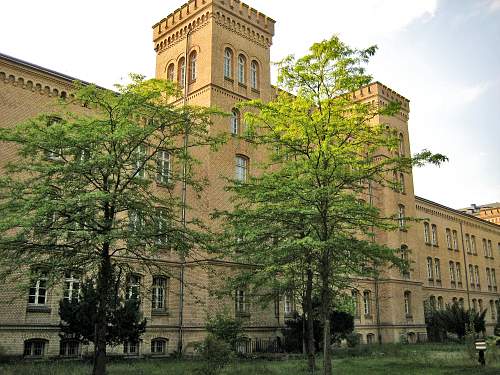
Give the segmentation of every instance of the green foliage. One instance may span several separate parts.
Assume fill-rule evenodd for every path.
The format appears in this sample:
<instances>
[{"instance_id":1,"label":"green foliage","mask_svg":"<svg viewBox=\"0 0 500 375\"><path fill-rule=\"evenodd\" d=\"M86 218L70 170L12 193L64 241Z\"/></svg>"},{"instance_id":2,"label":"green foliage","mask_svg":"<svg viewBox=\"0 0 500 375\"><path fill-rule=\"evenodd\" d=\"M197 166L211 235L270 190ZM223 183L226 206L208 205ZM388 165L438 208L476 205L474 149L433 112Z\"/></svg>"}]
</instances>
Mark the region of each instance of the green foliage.
<instances>
[{"instance_id":1,"label":"green foliage","mask_svg":"<svg viewBox=\"0 0 500 375\"><path fill-rule=\"evenodd\" d=\"M213 316L208 318L206 325L207 331L214 337L221 340L229 345L234 352L238 343L248 339L244 333L243 322L230 316L225 312L218 312Z\"/></svg>"},{"instance_id":2,"label":"green foliage","mask_svg":"<svg viewBox=\"0 0 500 375\"><path fill-rule=\"evenodd\" d=\"M350 348L354 348L357 347L360 343L361 342L361 338L360 334L353 332L352 332L346 335L347 346Z\"/></svg>"},{"instance_id":3,"label":"green foliage","mask_svg":"<svg viewBox=\"0 0 500 375\"><path fill-rule=\"evenodd\" d=\"M196 349L204 361L204 365L198 372L199 374L210 375L215 375L220 374L224 367L228 366L234 355L230 344L222 339L211 334L209 334L201 344Z\"/></svg>"},{"instance_id":4,"label":"green foliage","mask_svg":"<svg viewBox=\"0 0 500 375\"><path fill-rule=\"evenodd\" d=\"M99 303L99 296L93 280L89 280L82 284L81 294L79 299L74 298L70 301L64 299L60 301L59 314L61 319L60 328L63 336L67 335L77 339L83 343L88 344L89 342L96 343L95 328L97 316L97 307ZM132 299L124 300L119 295L120 291L116 288L120 285L120 281L118 277L114 277L113 284L117 287L108 289L110 303L106 319L108 323L106 334L106 343L110 345L118 345L126 341L138 342L141 334L145 332L146 320L141 318L140 305L140 299Z\"/></svg>"},{"instance_id":5,"label":"green foliage","mask_svg":"<svg viewBox=\"0 0 500 375\"><path fill-rule=\"evenodd\" d=\"M484 333L486 329L485 326L485 318L487 311L477 312L473 310L465 310L464 307L457 303L447 304L444 310L438 310L434 308L426 308L426 322L428 326L428 330L434 334L433 339L439 338L435 341L442 341L446 333L453 333L462 341L467 335L469 333L473 336L478 333Z\"/></svg>"}]
</instances>

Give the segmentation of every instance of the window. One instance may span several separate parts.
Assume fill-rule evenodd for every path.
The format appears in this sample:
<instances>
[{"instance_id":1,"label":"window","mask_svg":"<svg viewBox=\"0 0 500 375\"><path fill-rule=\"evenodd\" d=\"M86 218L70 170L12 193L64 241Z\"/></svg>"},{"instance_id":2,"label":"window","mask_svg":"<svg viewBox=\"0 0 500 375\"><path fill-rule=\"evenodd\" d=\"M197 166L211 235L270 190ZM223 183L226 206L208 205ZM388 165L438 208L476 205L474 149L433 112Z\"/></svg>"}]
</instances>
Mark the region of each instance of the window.
<instances>
[{"instance_id":1,"label":"window","mask_svg":"<svg viewBox=\"0 0 500 375\"><path fill-rule=\"evenodd\" d=\"M432 224L431 227L432 241L432 245L437 246L438 246L438 241L437 226L434 224Z\"/></svg>"},{"instance_id":2,"label":"window","mask_svg":"<svg viewBox=\"0 0 500 375\"><path fill-rule=\"evenodd\" d=\"M246 82L245 72L246 70L246 59L243 55L239 55L238 58L238 82L241 84L245 84Z\"/></svg>"},{"instance_id":3,"label":"window","mask_svg":"<svg viewBox=\"0 0 500 375\"><path fill-rule=\"evenodd\" d=\"M482 312L484 309L483 301L484 300L480 299L478 301L479 312Z\"/></svg>"},{"instance_id":4,"label":"window","mask_svg":"<svg viewBox=\"0 0 500 375\"><path fill-rule=\"evenodd\" d=\"M167 293L166 292L168 283L167 278L159 276L155 276L157 277L153 277L152 292L152 310L159 310L163 311L166 310L166 297Z\"/></svg>"},{"instance_id":5,"label":"window","mask_svg":"<svg viewBox=\"0 0 500 375\"><path fill-rule=\"evenodd\" d=\"M144 166L146 158L146 149L145 145L139 145L136 149L134 153L134 174L136 177L143 178L145 177L145 170Z\"/></svg>"},{"instance_id":6,"label":"window","mask_svg":"<svg viewBox=\"0 0 500 375\"><path fill-rule=\"evenodd\" d=\"M224 77L227 78L231 79L232 77L233 54L233 53L230 48L226 48L224 54Z\"/></svg>"},{"instance_id":7,"label":"window","mask_svg":"<svg viewBox=\"0 0 500 375\"><path fill-rule=\"evenodd\" d=\"M172 63L168 65L167 70L167 80L172 81L174 81L174 72L175 68L173 63Z\"/></svg>"},{"instance_id":8,"label":"window","mask_svg":"<svg viewBox=\"0 0 500 375\"><path fill-rule=\"evenodd\" d=\"M470 284L471 288L475 288L474 277L474 270L473 265L469 265L469 276Z\"/></svg>"},{"instance_id":9,"label":"window","mask_svg":"<svg viewBox=\"0 0 500 375\"><path fill-rule=\"evenodd\" d=\"M435 265L435 277L436 281L440 281L441 279L440 261L438 258L436 258L434 259Z\"/></svg>"},{"instance_id":10,"label":"window","mask_svg":"<svg viewBox=\"0 0 500 375\"><path fill-rule=\"evenodd\" d=\"M471 248L472 254L477 255L476 240L475 236L473 235L471 235Z\"/></svg>"},{"instance_id":11,"label":"window","mask_svg":"<svg viewBox=\"0 0 500 375\"><path fill-rule=\"evenodd\" d=\"M442 296L439 296L437 299L437 309L442 310L444 309L444 301Z\"/></svg>"},{"instance_id":12,"label":"window","mask_svg":"<svg viewBox=\"0 0 500 375\"><path fill-rule=\"evenodd\" d=\"M30 286L29 292L28 303L31 305L45 305L47 302L47 275L46 271L42 271L38 270L38 277L32 281L31 288Z\"/></svg>"},{"instance_id":13,"label":"window","mask_svg":"<svg viewBox=\"0 0 500 375\"><path fill-rule=\"evenodd\" d=\"M458 234L456 230L454 230L452 231L453 239L453 248L454 250L458 250L459 249L458 244Z\"/></svg>"},{"instance_id":14,"label":"window","mask_svg":"<svg viewBox=\"0 0 500 375\"><path fill-rule=\"evenodd\" d=\"M47 343L48 343L47 340L39 339L33 339L29 340L24 341L24 357L42 357L44 356Z\"/></svg>"},{"instance_id":15,"label":"window","mask_svg":"<svg viewBox=\"0 0 500 375\"><path fill-rule=\"evenodd\" d=\"M59 161L61 160L63 155L63 151L62 148L54 148L56 149L47 150L45 154L48 159L55 161ZM54 116L50 116L48 119L48 123L47 126L49 127L58 124L62 122L62 118Z\"/></svg>"},{"instance_id":16,"label":"window","mask_svg":"<svg viewBox=\"0 0 500 375\"><path fill-rule=\"evenodd\" d=\"M461 266L459 262L456 262L455 266L456 274L456 279L459 287L463 286L462 285L462 279Z\"/></svg>"},{"instance_id":17,"label":"window","mask_svg":"<svg viewBox=\"0 0 500 375\"><path fill-rule=\"evenodd\" d=\"M487 245L487 251L488 257L493 258L493 255L492 244L491 240L488 240Z\"/></svg>"},{"instance_id":18,"label":"window","mask_svg":"<svg viewBox=\"0 0 500 375\"><path fill-rule=\"evenodd\" d=\"M60 342L60 356L69 357L75 357L79 355L79 351L80 345L79 341L77 340L62 339Z\"/></svg>"},{"instance_id":19,"label":"window","mask_svg":"<svg viewBox=\"0 0 500 375\"><path fill-rule=\"evenodd\" d=\"M459 298L459 301L458 302L461 307L464 308L464 300L463 298Z\"/></svg>"},{"instance_id":20,"label":"window","mask_svg":"<svg viewBox=\"0 0 500 375\"><path fill-rule=\"evenodd\" d=\"M292 315L293 311L293 297L289 294L285 294L284 297L284 314L285 316L289 316Z\"/></svg>"},{"instance_id":21,"label":"window","mask_svg":"<svg viewBox=\"0 0 500 375\"><path fill-rule=\"evenodd\" d=\"M235 179L238 181L244 182L247 180L248 168L248 160L245 156L239 155L237 156L236 157L236 162Z\"/></svg>"},{"instance_id":22,"label":"window","mask_svg":"<svg viewBox=\"0 0 500 375\"><path fill-rule=\"evenodd\" d=\"M475 268L475 274L476 286L479 290L480 286L480 281L479 268L477 265L473 268Z\"/></svg>"},{"instance_id":23,"label":"window","mask_svg":"<svg viewBox=\"0 0 500 375\"><path fill-rule=\"evenodd\" d=\"M405 313L407 317L411 317L412 314L411 309L411 292L407 291L404 294L404 303Z\"/></svg>"},{"instance_id":24,"label":"window","mask_svg":"<svg viewBox=\"0 0 500 375\"><path fill-rule=\"evenodd\" d=\"M399 154L400 156L404 156L405 155L404 138L403 134L401 132L399 135Z\"/></svg>"},{"instance_id":25,"label":"window","mask_svg":"<svg viewBox=\"0 0 500 375\"><path fill-rule=\"evenodd\" d=\"M250 77L251 79L251 88L257 90L259 86L259 66L257 62L258 61L253 60L251 63Z\"/></svg>"},{"instance_id":26,"label":"window","mask_svg":"<svg viewBox=\"0 0 500 375\"><path fill-rule=\"evenodd\" d=\"M424 240L426 244L430 244L430 228L429 223L425 222L424 223Z\"/></svg>"},{"instance_id":27,"label":"window","mask_svg":"<svg viewBox=\"0 0 500 375\"><path fill-rule=\"evenodd\" d=\"M183 57L179 59L178 66L177 79L179 86L184 87L185 80L186 76L186 65L185 58Z\"/></svg>"},{"instance_id":28,"label":"window","mask_svg":"<svg viewBox=\"0 0 500 375\"><path fill-rule=\"evenodd\" d=\"M469 234L465 234L465 244L466 250L468 254L471 254L471 247L470 236Z\"/></svg>"},{"instance_id":29,"label":"window","mask_svg":"<svg viewBox=\"0 0 500 375\"><path fill-rule=\"evenodd\" d=\"M429 299L429 304L431 308L431 309L435 310L436 308L436 300L435 296L430 296Z\"/></svg>"},{"instance_id":30,"label":"window","mask_svg":"<svg viewBox=\"0 0 500 375\"><path fill-rule=\"evenodd\" d=\"M455 263L451 261L450 260L449 265L450 280L452 287L455 287L456 285L456 278L455 267Z\"/></svg>"},{"instance_id":31,"label":"window","mask_svg":"<svg viewBox=\"0 0 500 375\"><path fill-rule=\"evenodd\" d=\"M404 194L406 190L405 183L404 174L402 173L400 173L399 178L400 189L400 193L402 193Z\"/></svg>"},{"instance_id":32,"label":"window","mask_svg":"<svg viewBox=\"0 0 500 375\"><path fill-rule=\"evenodd\" d=\"M427 260L427 276L429 280L433 280L433 262L432 258L428 257Z\"/></svg>"},{"instance_id":33,"label":"window","mask_svg":"<svg viewBox=\"0 0 500 375\"><path fill-rule=\"evenodd\" d=\"M127 341L123 343L123 353L129 355L138 355L139 353L139 342Z\"/></svg>"},{"instance_id":34,"label":"window","mask_svg":"<svg viewBox=\"0 0 500 375\"><path fill-rule=\"evenodd\" d=\"M126 293L125 296L127 300L134 299L139 299L140 297L140 277L137 275L129 275L127 279Z\"/></svg>"},{"instance_id":35,"label":"window","mask_svg":"<svg viewBox=\"0 0 500 375\"><path fill-rule=\"evenodd\" d=\"M491 275L493 290L496 291L497 291L497 284L496 277L496 273L495 269L491 269Z\"/></svg>"},{"instance_id":36,"label":"window","mask_svg":"<svg viewBox=\"0 0 500 375\"><path fill-rule=\"evenodd\" d=\"M235 297L235 310L237 314L242 314L247 313L246 296L246 294L244 290L238 289L240 290L236 290Z\"/></svg>"},{"instance_id":37,"label":"window","mask_svg":"<svg viewBox=\"0 0 500 375\"><path fill-rule=\"evenodd\" d=\"M491 277L491 273L489 268L486 268L486 272L487 282L488 290L491 291L492 289Z\"/></svg>"},{"instance_id":38,"label":"window","mask_svg":"<svg viewBox=\"0 0 500 375\"><path fill-rule=\"evenodd\" d=\"M279 293L276 293L274 300L274 305L275 317L279 319L280 315L280 297Z\"/></svg>"},{"instance_id":39,"label":"window","mask_svg":"<svg viewBox=\"0 0 500 375\"><path fill-rule=\"evenodd\" d=\"M448 228L446 228L446 239L447 247L448 249L452 249L452 241L451 230Z\"/></svg>"},{"instance_id":40,"label":"window","mask_svg":"<svg viewBox=\"0 0 500 375\"><path fill-rule=\"evenodd\" d=\"M371 333L369 334L367 334L366 339L366 343L369 345L373 344L375 340L374 341L375 335Z\"/></svg>"},{"instance_id":41,"label":"window","mask_svg":"<svg viewBox=\"0 0 500 375\"><path fill-rule=\"evenodd\" d=\"M404 230L405 228L405 206L403 205L399 205L398 216L399 228L400 230Z\"/></svg>"},{"instance_id":42,"label":"window","mask_svg":"<svg viewBox=\"0 0 500 375\"><path fill-rule=\"evenodd\" d=\"M157 355L165 355L167 352L168 341L167 339L157 338L158 339L153 339L151 342L151 353Z\"/></svg>"},{"instance_id":43,"label":"window","mask_svg":"<svg viewBox=\"0 0 500 375\"><path fill-rule=\"evenodd\" d=\"M360 313L360 296L358 291L356 290L352 290L351 294L353 299L354 305L354 314L355 318L359 318L361 314Z\"/></svg>"},{"instance_id":44,"label":"window","mask_svg":"<svg viewBox=\"0 0 500 375\"><path fill-rule=\"evenodd\" d=\"M78 274L74 272L65 272L64 289L64 299L65 299L71 302L73 299L79 302L80 292L80 278Z\"/></svg>"},{"instance_id":45,"label":"window","mask_svg":"<svg viewBox=\"0 0 500 375\"><path fill-rule=\"evenodd\" d=\"M169 152L165 150L159 150L157 156L157 182L164 185L170 183L171 171L171 160Z\"/></svg>"},{"instance_id":46,"label":"window","mask_svg":"<svg viewBox=\"0 0 500 375\"><path fill-rule=\"evenodd\" d=\"M156 231L157 229L156 238L156 244L161 247L166 247L168 244L168 222L167 213L166 209L162 208L156 208Z\"/></svg>"},{"instance_id":47,"label":"window","mask_svg":"<svg viewBox=\"0 0 500 375\"><path fill-rule=\"evenodd\" d=\"M142 215L139 211L131 210L128 212L129 218L129 227L130 231L137 232L137 233L141 232L144 228L145 227L145 223L144 219Z\"/></svg>"},{"instance_id":48,"label":"window","mask_svg":"<svg viewBox=\"0 0 500 375\"><path fill-rule=\"evenodd\" d=\"M192 51L189 56L189 81L192 82L196 81L197 75L197 53L196 51Z\"/></svg>"},{"instance_id":49,"label":"window","mask_svg":"<svg viewBox=\"0 0 500 375\"><path fill-rule=\"evenodd\" d=\"M409 260L409 254L408 247L405 245L401 245L401 259L405 262L407 267L402 273L403 278L408 279L410 278L410 273L409 269L410 265Z\"/></svg>"},{"instance_id":50,"label":"window","mask_svg":"<svg viewBox=\"0 0 500 375\"><path fill-rule=\"evenodd\" d=\"M496 319L496 308L493 300L490 300L489 302L490 306L491 316L492 321L495 321Z\"/></svg>"},{"instance_id":51,"label":"window","mask_svg":"<svg viewBox=\"0 0 500 375\"><path fill-rule=\"evenodd\" d=\"M230 120L231 128L230 130L232 135L238 135L239 133L240 115L238 110L237 109L233 109L231 113L231 118Z\"/></svg>"},{"instance_id":52,"label":"window","mask_svg":"<svg viewBox=\"0 0 500 375\"><path fill-rule=\"evenodd\" d=\"M365 317L370 317L371 315L371 292L369 291L364 291L363 296L364 309L364 313Z\"/></svg>"},{"instance_id":53,"label":"window","mask_svg":"<svg viewBox=\"0 0 500 375\"><path fill-rule=\"evenodd\" d=\"M487 240L483 238L482 241L483 252L485 257L487 258L488 257Z\"/></svg>"}]
</instances>

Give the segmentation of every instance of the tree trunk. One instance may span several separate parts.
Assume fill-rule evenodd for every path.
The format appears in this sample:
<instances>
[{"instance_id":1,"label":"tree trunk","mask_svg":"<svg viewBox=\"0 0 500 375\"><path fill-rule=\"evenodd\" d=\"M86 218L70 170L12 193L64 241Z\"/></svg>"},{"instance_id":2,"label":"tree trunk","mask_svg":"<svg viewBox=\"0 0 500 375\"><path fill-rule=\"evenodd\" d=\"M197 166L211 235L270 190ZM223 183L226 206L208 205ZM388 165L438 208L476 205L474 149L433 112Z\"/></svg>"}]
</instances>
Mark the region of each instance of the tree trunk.
<instances>
[{"instance_id":1,"label":"tree trunk","mask_svg":"<svg viewBox=\"0 0 500 375\"><path fill-rule=\"evenodd\" d=\"M323 370L324 375L332 375L332 369L331 346L331 336L330 319L328 315L323 317L324 319L324 344L323 342L324 350L324 372Z\"/></svg>"},{"instance_id":2,"label":"tree trunk","mask_svg":"<svg viewBox=\"0 0 500 375\"><path fill-rule=\"evenodd\" d=\"M311 268L308 268L307 273L307 280L305 298L305 314L307 318L306 332L307 346L308 368L311 373L315 373L315 358L314 335L313 310L312 298L313 280L313 273Z\"/></svg>"},{"instance_id":3,"label":"tree trunk","mask_svg":"<svg viewBox=\"0 0 500 375\"><path fill-rule=\"evenodd\" d=\"M109 254L109 244L104 244L101 256L101 263L98 275L97 286L97 290L99 298L99 304L97 308L97 313L95 325L96 336L94 343L95 346L93 368L93 375L106 375L106 342L107 328L106 313L109 306L109 288L111 287L110 283L112 274L111 261Z\"/></svg>"}]
</instances>

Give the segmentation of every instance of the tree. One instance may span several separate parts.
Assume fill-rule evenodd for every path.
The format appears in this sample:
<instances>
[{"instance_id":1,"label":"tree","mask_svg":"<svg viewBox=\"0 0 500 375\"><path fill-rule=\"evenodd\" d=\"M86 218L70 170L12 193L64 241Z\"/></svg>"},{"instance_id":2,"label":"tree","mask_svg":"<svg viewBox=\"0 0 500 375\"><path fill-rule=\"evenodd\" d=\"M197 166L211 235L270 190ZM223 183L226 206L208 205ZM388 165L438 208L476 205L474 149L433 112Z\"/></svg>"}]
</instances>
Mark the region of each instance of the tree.
<instances>
[{"instance_id":1,"label":"tree","mask_svg":"<svg viewBox=\"0 0 500 375\"><path fill-rule=\"evenodd\" d=\"M248 128L245 140L268 149L272 160L263 167L263 172L247 181L230 181L228 189L234 195L234 210L216 213L215 217L222 218L227 238L232 239L233 246L226 247L226 254L232 252L236 259L257 265L238 280L254 285L256 291L277 283L296 284L292 281L302 274L306 291L304 304L310 316L313 291L321 301L320 315L323 325L324 374L331 375L330 317L338 297L353 286L353 276L375 277L383 265L407 266L393 249L375 242L375 232L397 230L412 218L392 216L386 217L367 199L371 186L399 187L392 177L394 172L400 173L409 172L413 166L429 162L437 164L445 160L444 156L424 151L412 157L397 153L399 141L397 132L385 124L372 121L377 116L393 116L399 111L399 104L395 102L385 106L354 100L352 93L371 82L372 78L365 71L364 66L375 52L376 47L360 50L352 49L335 37L313 45L308 55L298 59L291 56L279 63L277 99L267 103L257 100L243 105L248 111L245 117ZM313 371L314 361L310 354L309 367ZM308 330L312 332L312 319L309 317ZM310 334L307 347L312 348Z\"/></svg>"},{"instance_id":2,"label":"tree","mask_svg":"<svg viewBox=\"0 0 500 375\"><path fill-rule=\"evenodd\" d=\"M100 297L97 292L95 284L92 280L89 280L82 284L81 292L78 298L64 299L60 301L59 313L61 320L60 328L63 336L67 335L76 339L85 344L92 342L96 346L97 340L95 328L96 327L97 309ZM120 277L114 273L110 284L115 286L108 289L106 298L109 302L108 315L106 319L108 323L106 341L110 345L118 345L124 342L138 342L141 334L145 331L146 323L146 319L141 319L140 306L140 300L137 298L129 298L124 300L120 296L119 285L120 287Z\"/></svg>"},{"instance_id":3,"label":"tree","mask_svg":"<svg viewBox=\"0 0 500 375\"><path fill-rule=\"evenodd\" d=\"M132 82L114 92L91 85L77 85L74 100L60 107L60 113L39 116L11 129L0 129L0 140L18 146L19 159L8 165L0 181L0 271L5 278L21 269L43 269L50 280L57 280L66 270L77 270L96 280L97 307L96 318L96 349L93 374L105 374L106 350L111 304L109 291L113 278L112 265L124 268L144 267L165 272L155 260L173 250L184 255L196 245L203 244L201 224L195 217L185 221L187 209L177 187L189 187L196 192L203 188L204 182L195 178L193 170L196 161L189 151L194 147L216 147L223 139L209 134L210 116L217 112L207 109L173 104L180 94L173 83L160 80L144 80L141 76L131 75ZM82 107L87 107L83 114L70 113ZM172 159L175 163L183 168L172 168Z\"/></svg>"},{"instance_id":4,"label":"tree","mask_svg":"<svg viewBox=\"0 0 500 375\"><path fill-rule=\"evenodd\" d=\"M454 303L452 304L446 305L445 309L439 310L432 308L429 314L431 315L433 323L434 321L441 331L454 333L459 339L463 340L466 335L469 328L473 329L475 333L485 332L485 318L487 310L484 310L480 312L473 310L466 310L463 306L458 303Z\"/></svg>"}]
</instances>

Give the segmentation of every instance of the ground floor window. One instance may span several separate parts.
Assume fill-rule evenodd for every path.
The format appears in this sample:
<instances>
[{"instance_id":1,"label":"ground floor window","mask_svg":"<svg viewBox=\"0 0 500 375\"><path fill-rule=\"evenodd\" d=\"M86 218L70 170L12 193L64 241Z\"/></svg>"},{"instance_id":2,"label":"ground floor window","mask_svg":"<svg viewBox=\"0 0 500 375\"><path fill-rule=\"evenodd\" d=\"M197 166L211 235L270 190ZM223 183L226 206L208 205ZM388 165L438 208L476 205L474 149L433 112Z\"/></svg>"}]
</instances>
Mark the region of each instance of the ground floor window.
<instances>
[{"instance_id":1,"label":"ground floor window","mask_svg":"<svg viewBox=\"0 0 500 375\"><path fill-rule=\"evenodd\" d=\"M373 344L375 340L373 339L375 339L375 335L371 333L369 334L367 334L366 339L366 343L369 344Z\"/></svg>"},{"instance_id":2,"label":"ground floor window","mask_svg":"<svg viewBox=\"0 0 500 375\"><path fill-rule=\"evenodd\" d=\"M70 357L78 356L79 355L79 351L80 343L76 340L61 340L60 345L60 354L61 356Z\"/></svg>"},{"instance_id":3,"label":"ground floor window","mask_svg":"<svg viewBox=\"0 0 500 375\"><path fill-rule=\"evenodd\" d=\"M151 353L158 355L163 355L167 353L167 346L168 340L166 339L153 339L151 343Z\"/></svg>"},{"instance_id":4,"label":"ground floor window","mask_svg":"<svg viewBox=\"0 0 500 375\"><path fill-rule=\"evenodd\" d=\"M47 342L47 340L39 339L31 339L33 340L28 340L24 342L24 356L27 357L33 357L31 358L39 357L43 357L45 353Z\"/></svg>"},{"instance_id":5,"label":"ground floor window","mask_svg":"<svg viewBox=\"0 0 500 375\"><path fill-rule=\"evenodd\" d=\"M128 341L129 342L124 342L123 346L124 348L124 354L133 355L138 355L139 351L139 344L138 342Z\"/></svg>"}]
</instances>

